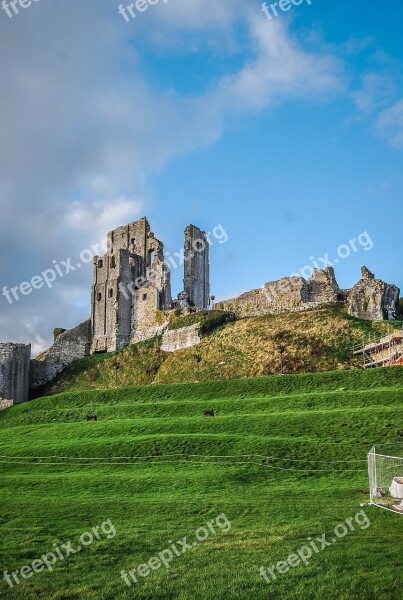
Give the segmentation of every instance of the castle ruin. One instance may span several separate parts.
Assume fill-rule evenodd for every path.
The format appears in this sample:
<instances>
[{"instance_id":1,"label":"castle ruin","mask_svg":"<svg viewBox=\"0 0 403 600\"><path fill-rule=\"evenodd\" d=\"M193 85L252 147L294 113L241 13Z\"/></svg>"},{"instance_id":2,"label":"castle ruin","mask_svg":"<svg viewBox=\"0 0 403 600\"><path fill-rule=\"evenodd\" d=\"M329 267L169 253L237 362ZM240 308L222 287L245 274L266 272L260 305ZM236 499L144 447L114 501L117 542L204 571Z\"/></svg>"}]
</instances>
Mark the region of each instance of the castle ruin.
<instances>
[{"instance_id":1,"label":"castle ruin","mask_svg":"<svg viewBox=\"0 0 403 600\"><path fill-rule=\"evenodd\" d=\"M236 298L223 301L215 304L215 309L234 312L238 318L295 312L300 312L337 303L342 303L346 305L348 314L366 320L376 321L397 319L400 289L396 286L378 279L364 266L361 271L362 276L359 282L350 290L342 290L338 285L333 267L329 267L323 270L315 269L309 280L299 276L293 276L267 283L263 287L247 292Z\"/></svg>"},{"instance_id":2,"label":"castle ruin","mask_svg":"<svg viewBox=\"0 0 403 600\"><path fill-rule=\"evenodd\" d=\"M103 257L95 256L91 304L91 353L116 351L130 344L153 337L165 329L169 318L169 312L179 305L197 310L208 309L210 293L209 270L209 244L206 233L192 224L185 229L185 244L183 253L184 271L184 292L178 295L179 301L172 301L171 291L170 268L165 260L163 243L155 237L146 218L144 218L108 233L107 245L108 251Z\"/></svg>"},{"instance_id":3,"label":"castle ruin","mask_svg":"<svg viewBox=\"0 0 403 600\"><path fill-rule=\"evenodd\" d=\"M197 324L183 329L168 330L167 326L175 309L187 313L211 308L209 252L209 235L192 224L185 229L185 244L183 252L184 274L184 291L178 295L178 300L172 300L170 267L164 256L164 245L153 235L146 217L109 232L106 255L94 257L93 282L91 292L91 317L71 330L58 330L53 345L38 358L30 361L30 347L19 344L0 344L0 409L28 399L29 391L38 389L55 379L73 361L95 353L116 351L139 341L162 335L161 351L171 352L199 344L201 339ZM217 303L214 308L234 314L238 318L303 311L337 303L343 304L350 315L367 320L395 320L398 315L399 288L376 278L367 268L363 266L360 280L350 291L339 288L333 268L316 269L310 279L297 276L270 282L258 289L247 292L236 298Z\"/></svg>"},{"instance_id":4,"label":"castle ruin","mask_svg":"<svg viewBox=\"0 0 403 600\"><path fill-rule=\"evenodd\" d=\"M152 234L148 220L144 218L108 233L108 252L102 257L94 257L94 273L91 299L92 353L118 350L141 339L141 334L150 329L158 327L156 312L170 310L172 301L169 269L165 263L163 244Z\"/></svg>"}]
</instances>

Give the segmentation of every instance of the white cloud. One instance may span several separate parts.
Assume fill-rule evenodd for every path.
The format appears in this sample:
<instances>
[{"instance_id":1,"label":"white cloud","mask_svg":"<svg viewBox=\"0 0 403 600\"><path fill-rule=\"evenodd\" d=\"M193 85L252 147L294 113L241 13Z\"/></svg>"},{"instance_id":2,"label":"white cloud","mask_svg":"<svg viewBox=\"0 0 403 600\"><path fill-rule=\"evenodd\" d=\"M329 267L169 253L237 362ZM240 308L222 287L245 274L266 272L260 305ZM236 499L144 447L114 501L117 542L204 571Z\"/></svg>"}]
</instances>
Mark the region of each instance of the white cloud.
<instances>
[{"instance_id":1,"label":"white cloud","mask_svg":"<svg viewBox=\"0 0 403 600\"><path fill-rule=\"evenodd\" d=\"M362 78L361 87L358 89L352 92L352 97L358 111L365 116L387 105L396 92L396 86L393 80L389 76L376 73L368 73Z\"/></svg>"},{"instance_id":2,"label":"white cloud","mask_svg":"<svg viewBox=\"0 0 403 600\"><path fill-rule=\"evenodd\" d=\"M124 194L116 198L111 198L101 201L94 201L84 204L73 200L66 209L66 214L63 220L63 227L85 235L88 242L94 239L98 239L102 240L108 232L123 224L133 221L140 217L141 211L143 207L143 201L133 198L127 198Z\"/></svg>"},{"instance_id":3,"label":"white cloud","mask_svg":"<svg viewBox=\"0 0 403 600\"><path fill-rule=\"evenodd\" d=\"M403 99L381 112L377 120L376 126L378 131L393 145L397 147L403 147Z\"/></svg>"},{"instance_id":4,"label":"white cloud","mask_svg":"<svg viewBox=\"0 0 403 600\"><path fill-rule=\"evenodd\" d=\"M398 147L402 144L401 139L401 121L399 117L400 112L399 91L403 83L402 70L402 63L379 48L375 47L368 59L368 69L360 78L358 86L350 93L357 111L355 117L349 121L367 119L371 125L371 129L388 141L392 145Z\"/></svg>"},{"instance_id":5,"label":"white cloud","mask_svg":"<svg viewBox=\"0 0 403 600\"><path fill-rule=\"evenodd\" d=\"M219 88L219 93L223 106L231 106L240 110L245 109L261 110L269 108L275 103L282 100L320 96L330 92L340 91L342 84L341 63L333 56L326 54L305 51L291 36L282 21L270 23L270 28L263 19L253 16L250 20L250 28L252 39L256 49L255 57L251 60L236 74L222 78Z\"/></svg>"},{"instance_id":6,"label":"white cloud","mask_svg":"<svg viewBox=\"0 0 403 600\"><path fill-rule=\"evenodd\" d=\"M320 98L341 88L343 79L339 61L319 46L316 52L305 50L293 37L284 22L268 23L258 6L238 0L172 0L166 5L157 5L133 25L125 23L109 0L88 0L84 3L39 3L12 21L0 20L1 81L0 112L3 118L0 142L0 245L9 258L0 266L0 285L12 285L31 278L49 265L52 259L65 259L102 237L106 232L147 212L147 202L151 195L147 185L148 177L162 170L174 157L198 150L215 142L225 131L228 117L267 110L288 99ZM11 307L0 303L0 338L31 340L40 347L55 325L69 327L88 316L84 298L89 298L90 269L83 269L58 283L53 290L30 297ZM163 90L154 88L142 72L141 57L131 36L151 52L157 51L157 42L164 46L164 53L208 52L236 57L237 68L228 65L218 80L216 72L198 95L182 95L173 89ZM243 30L243 43L237 39L240 26ZM243 55L246 37L249 51ZM18 243L14 240L17 226L19 233Z\"/></svg>"}]
</instances>

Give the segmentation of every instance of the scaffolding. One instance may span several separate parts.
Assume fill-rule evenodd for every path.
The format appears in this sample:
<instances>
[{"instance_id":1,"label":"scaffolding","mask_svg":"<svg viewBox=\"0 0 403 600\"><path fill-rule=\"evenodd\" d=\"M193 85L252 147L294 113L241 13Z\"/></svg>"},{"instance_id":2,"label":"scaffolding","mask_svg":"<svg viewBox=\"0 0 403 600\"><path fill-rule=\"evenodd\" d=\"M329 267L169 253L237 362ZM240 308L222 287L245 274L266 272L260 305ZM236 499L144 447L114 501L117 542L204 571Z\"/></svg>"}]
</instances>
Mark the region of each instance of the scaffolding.
<instances>
[{"instance_id":1,"label":"scaffolding","mask_svg":"<svg viewBox=\"0 0 403 600\"><path fill-rule=\"evenodd\" d=\"M398 331L391 329L388 334L380 337L375 335L365 340L360 344L353 346L352 351L355 362L360 361L360 365L365 369L379 367L387 367L403 365L403 330Z\"/></svg>"}]
</instances>

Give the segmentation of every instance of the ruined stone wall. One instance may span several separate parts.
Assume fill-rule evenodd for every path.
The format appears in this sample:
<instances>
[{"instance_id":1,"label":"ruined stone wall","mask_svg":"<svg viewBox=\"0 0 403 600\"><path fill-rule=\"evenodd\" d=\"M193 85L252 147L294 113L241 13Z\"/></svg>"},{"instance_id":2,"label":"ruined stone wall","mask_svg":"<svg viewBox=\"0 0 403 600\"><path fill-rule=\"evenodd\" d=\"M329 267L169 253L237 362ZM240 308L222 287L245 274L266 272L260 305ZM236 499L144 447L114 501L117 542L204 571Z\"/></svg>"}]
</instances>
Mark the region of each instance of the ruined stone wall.
<instances>
[{"instance_id":1,"label":"ruined stone wall","mask_svg":"<svg viewBox=\"0 0 403 600\"><path fill-rule=\"evenodd\" d=\"M113 255L119 252L119 250L127 250L129 254L129 263L132 268L131 277L133 282L137 281L138 287L145 285L152 285L159 291L158 304L160 310L166 309L170 308L171 296L170 274L164 263L164 246L162 242L158 240L150 229L150 225L145 217L126 226L118 228L108 234L108 250L109 254Z\"/></svg>"},{"instance_id":2,"label":"ruined stone wall","mask_svg":"<svg viewBox=\"0 0 403 600\"><path fill-rule=\"evenodd\" d=\"M245 293L238 297L223 301L215 304L214 307L215 310L229 311L235 313L236 317L239 318L263 315L269 313L269 304L266 297L261 288L259 288Z\"/></svg>"},{"instance_id":3,"label":"ruined stone wall","mask_svg":"<svg viewBox=\"0 0 403 600\"><path fill-rule=\"evenodd\" d=\"M308 281L309 292L308 293L308 301L321 304L328 303L335 303L344 299L344 295L337 282L333 268L330 267L323 270L315 269L311 277Z\"/></svg>"},{"instance_id":4,"label":"ruined stone wall","mask_svg":"<svg viewBox=\"0 0 403 600\"><path fill-rule=\"evenodd\" d=\"M264 312L269 312L273 314L279 314L291 310L300 310L304 308L304 305L310 302L310 292L308 283L303 277L288 277L277 281L266 283L262 289L263 294L267 301L267 306Z\"/></svg>"},{"instance_id":5,"label":"ruined stone wall","mask_svg":"<svg viewBox=\"0 0 403 600\"><path fill-rule=\"evenodd\" d=\"M0 400L0 411L4 410L12 406L13 406L14 402L11 400Z\"/></svg>"},{"instance_id":6,"label":"ruined stone wall","mask_svg":"<svg viewBox=\"0 0 403 600\"><path fill-rule=\"evenodd\" d=\"M134 256L141 258L141 261L137 261L138 271L137 275L145 274L146 267L147 253L149 249L148 244L148 240L150 232L150 227L146 219L144 218L139 220L118 228L108 233L108 253L115 254L120 250L128 250Z\"/></svg>"},{"instance_id":7,"label":"ruined stone wall","mask_svg":"<svg viewBox=\"0 0 403 600\"><path fill-rule=\"evenodd\" d=\"M267 283L263 287L241 295L237 298L215 304L216 309L234 312L238 318L290 312L299 312L336 303L345 303L348 313L359 318L378 321L396 319L398 314L399 290L396 286L388 284L376 278L367 268L363 266L361 279L352 290L342 290L338 286L333 268L322 270L316 269L309 280L299 277L291 277Z\"/></svg>"},{"instance_id":8,"label":"ruined stone wall","mask_svg":"<svg viewBox=\"0 0 403 600\"><path fill-rule=\"evenodd\" d=\"M263 287L244 294L237 298L215 304L215 309L234 312L238 318L271 314L280 314L288 312L298 312L307 310L327 304L339 301L344 297L336 281L333 269L328 269L323 271L315 270L311 279L307 280L299 276L283 278L283 279L267 283Z\"/></svg>"},{"instance_id":9,"label":"ruined stone wall","mask_svg":"<svg viewBox=\"0 0 403 600\"><path fill-rule=\"evenodd\" d=\"M209 309L210 285L209 248L209 244L206 233L197 227L190 225L185 229L185 256L184 279L184 289L187 294L189 301L196 307L200 309Z\"/></svg>"},{"instance_id":10,"label":"ruined stone wall","mask_svg":"<svg viewBox=\"0 0 403 600\"><path fill-rule=\"evenodd\" d=\"M383 312L385 320L394 320L399 319L400 311L399 303L400 295L400 289L396 286L392 284L385 284L385 287L382 299L383 308Z\"/></svg>"},{"instance_id":11,"label":"ruined stone wall","mask_svg":"<svg viewBox=\"0 0 403 600\"><path fill-rule=\"evenodd\" d=\"M199 345L202 339L199 333L200 324L195 324L191 326L174 330L169 330L164 333L162 340L161 350L169 353Z\"/></svg>"},{"instance_id":12,"label":"ruined stone wall","mask_svg":"<svg viewBox=\"0 0 403 600\"><path fill-rule=\"evenodd\" d=\"M168 322L168 313L160 310L160 300L159 291L153 286L149 285L142 288L135 293L133 305L131 343L145 340L160 334L164 331Z\"/></svg>"},{"instance_id":13,"label":"ruined stone wall","mask_svg":"<svg viewBox=\"0 0 403 600\"><path fill-rule=\"evenodd\" d=\"M29 391L29 380L30 366L31 346L29 345L6 343L0 343L0 401L8 401L16 404L28 401Z\"/></svg>"},{"instance_id":14,"label":"ruined stone wall","mask_svg":"<svg viewBox=\"0 0 403 600\"><path fill-rule=\"evenodd\" d=\"M388 284L377 278L364 266L362 269L362 277L349 293L347 299L347 309L349 314L358 318L363 319L376 321L385 320L393 320L397 319L400 290L396 285Z\"/></svg>"},{"instance_id":15,"label":"ruined stone wall","mask_svg":"<svg viewBox=\"0 0 403 600\"><path fill-rule=\"evenodd\" d=\"M68 366L75 360L86 356L90 353L91 341L91 321L88 320L73 329L66 331L59 336L51 348L40 357L31 361L31 368L30 385L31 389L36 389L50 382Z\"/></svg>"},{"instance_id":16,"label":"ruined stone wall","mask_svg":"<svg viewBox=\"0 0 403 600\"><path fill-rule=\"evenodd\" d=\"M118 228L108 234L108 253L103 257L96 257L94 261L94 274L92 292L92 341L91 352L115 351L128 345L135 336L136 329L141 340L144 331L155 326L155 312L170 308L171 298L170 273L164 262L163 244L155 238L145 217L124 227Z\"/></svg>"},{"instance_id":17,"label":"ruined stone wall","mask_svg":"<svg viewBox=\"0 0 403 600\"><path fill-rule=\"evenodd\" d=\"M129 343L131 331L131 317L132 295L129 286L132 281L132 267L130 263L130 256L128 250L120 249L112 255L105 255L102 259L96 258L94 264L94 280L91 297L92 309L91 317L93 337L92 352L105 351L112 351L123 347Z\"/></svg>"}]
</instances>

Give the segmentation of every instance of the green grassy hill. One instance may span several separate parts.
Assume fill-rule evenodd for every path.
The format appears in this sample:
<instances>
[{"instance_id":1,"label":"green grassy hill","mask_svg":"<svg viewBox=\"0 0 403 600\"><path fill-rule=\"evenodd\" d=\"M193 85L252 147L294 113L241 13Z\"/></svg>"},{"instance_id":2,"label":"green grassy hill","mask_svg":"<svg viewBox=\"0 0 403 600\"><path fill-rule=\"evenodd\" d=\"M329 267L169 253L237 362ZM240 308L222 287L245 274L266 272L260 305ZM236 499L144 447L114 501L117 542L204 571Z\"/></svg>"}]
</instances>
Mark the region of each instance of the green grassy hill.
<instances>
[{"instance_id":1,"label":"green grassy hill","mask_svg":"<svg viewBox=\"0 0 403 600\"><path fill-rule=\"evenodd\" d=\"M308 538L332 537L334 527L357 514L368 497L366 455L374 442L403 442L402 400L403 390L403 367L367 371L343 371L187 384L69 392L32 401L0 413L1 496L0 511L0 570L14 571L67 542L76 547L81 534L110 519L117 533L110 540L104 535L92 545L54 565L53 572L42 571L10 590L4 580L0 582L1 597L54 600L99 599L185 600L286 599L384 600L401 596L402 516L373 508L364 509L372 525L362 529L357 525L348 535L312 557L308 566L298 566L268 585L261 578L258 570L283 560L306 544ZM169 570L162 566L129 588L121 578L121 571L136 568L186 536L192 548L172 560ZM195 531L224 513L231 523L229 532L218 527L194 547ZM88 414L97 414L98 423L86 423ZM203 411L214 409L215 418L203 418Z\"/></svg>"},{"instance_id":2,"label":"green grassy hill","mask_svg":"<svg viewBox=\"0 0 403 600\"><path fill-rule=\"evenodd\" d=\"M113 366L118 359L121 365L119 379L122 386L170 383L195 382L198 376L194 358L196 352L203 356L200 371L202 381L255 377L278 373L279 367L278 345L285 345L284 365L286 373L314 372L350 368L352 361L351 347L370 335L386 333L391 323L381 322L374 323L351 318L340 305L305 312L245 319L220 326L220 315L217 311L181 317L171 322L170 328L183 327L197 322L201 323L202 330L209 331L199 346L169 354L160 351L161 337L134 345L119 352L88 357L76 362L40 394L53 394L67 390L107 389L115 385L115 373ZM395 322L393 327L401 327L403 323Z\"/></svg>"}]
</instances>

